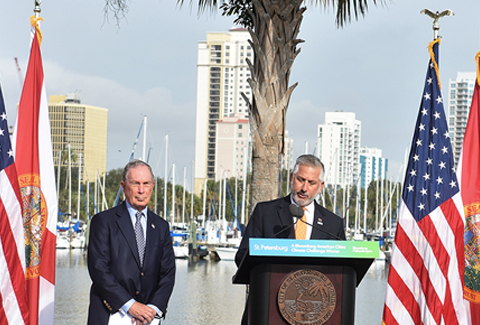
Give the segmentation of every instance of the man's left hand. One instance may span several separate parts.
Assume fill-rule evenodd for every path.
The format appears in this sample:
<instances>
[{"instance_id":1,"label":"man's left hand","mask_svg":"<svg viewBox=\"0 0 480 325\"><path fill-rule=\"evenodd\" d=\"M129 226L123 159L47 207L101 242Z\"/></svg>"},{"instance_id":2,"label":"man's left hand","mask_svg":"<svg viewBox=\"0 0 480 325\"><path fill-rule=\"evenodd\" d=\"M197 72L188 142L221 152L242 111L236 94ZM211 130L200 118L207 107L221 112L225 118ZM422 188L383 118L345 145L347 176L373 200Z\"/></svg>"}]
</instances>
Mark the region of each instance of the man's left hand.
<instances>
[{"instance_id":1,"label":"man's left hand","mask_svg":"<svg viewBox=\"0 0 480 325\"><path fill-rule=\"evenodd\" d=\"M135 301L128 311L128 312L132 317L133 315L132 324L136 321L136 325L146 325L151 322L154 318L156 314L156 312L154 309L143 304Z\"/></svg>"}]
</instances>

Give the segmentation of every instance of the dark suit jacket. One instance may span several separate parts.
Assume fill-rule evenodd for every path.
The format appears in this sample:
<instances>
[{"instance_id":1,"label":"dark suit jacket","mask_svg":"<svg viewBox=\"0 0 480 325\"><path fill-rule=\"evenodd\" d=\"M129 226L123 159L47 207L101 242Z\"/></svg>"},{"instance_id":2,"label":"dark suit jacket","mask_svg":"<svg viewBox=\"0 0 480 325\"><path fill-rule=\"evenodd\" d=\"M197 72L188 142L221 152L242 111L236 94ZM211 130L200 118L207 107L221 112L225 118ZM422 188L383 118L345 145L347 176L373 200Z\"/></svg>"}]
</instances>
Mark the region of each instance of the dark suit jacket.
<instances>
[{"instance_id":1,"label":"dark suit jacket","mask_svg":"<svg viewBox=\"0 0 480 325\"><path fill-rule=\"evenodd\" d=\"M125 201L118 206L95 215L91 220L88 250L88 268L92 282L88 320L88 325L107 325L110 315L118 311L128 300L132 299L145 304L153 304L165 314L167 310L167 304L172 293L175 279L175 260L169 226L165 220L148 210L146 226L146 248L143 268L140 266L135 234L131 219Z\"/></svg>"},{"instance_id":2,"label":"dark suit jacket","mask_svg":"<svg viewBox=\"0 0 480 325\"><path fill-rule=\"evenodd\" d=\"M249 238L295 238L294 221L289 209L290 202L290 194L288 196L271 201L258 203L248 223L237 253L235 259L237 266L239 266L243 258L248 253ZM338 239L318 229L320 228L345 240L344 220L315 202L315 209L314 214L313 227L310 239Z\"/></svg>"}]
</instances>

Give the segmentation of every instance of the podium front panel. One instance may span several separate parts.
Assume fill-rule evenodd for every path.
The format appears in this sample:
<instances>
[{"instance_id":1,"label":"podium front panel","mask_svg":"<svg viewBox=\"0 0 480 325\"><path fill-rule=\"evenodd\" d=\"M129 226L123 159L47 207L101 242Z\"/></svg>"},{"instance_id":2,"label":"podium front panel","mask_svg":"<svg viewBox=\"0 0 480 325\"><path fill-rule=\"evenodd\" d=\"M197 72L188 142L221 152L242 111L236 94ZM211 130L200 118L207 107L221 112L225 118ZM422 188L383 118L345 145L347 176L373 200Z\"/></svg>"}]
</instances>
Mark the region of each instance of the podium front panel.
<instances>
[{"instance_id":1,"label":"podium front panel","mask_svg":"<svg viewBox=\"0 0 480 325\"><path fill-rule=\"evenodd\" d=\"M354 269L348 266L314 265L264 264L259 264L252 269L250 275L250 288L248 310L248 324L253 325L283 324L348 325L354 324L356 275ZM313 296L308 294L306 288L302 288L303 282L311 284L312 280L304 281L304 275L311 279L311 274L317 275L319 271L321 276L313 279L314 285Z\"/></svg>"}]
</instances>

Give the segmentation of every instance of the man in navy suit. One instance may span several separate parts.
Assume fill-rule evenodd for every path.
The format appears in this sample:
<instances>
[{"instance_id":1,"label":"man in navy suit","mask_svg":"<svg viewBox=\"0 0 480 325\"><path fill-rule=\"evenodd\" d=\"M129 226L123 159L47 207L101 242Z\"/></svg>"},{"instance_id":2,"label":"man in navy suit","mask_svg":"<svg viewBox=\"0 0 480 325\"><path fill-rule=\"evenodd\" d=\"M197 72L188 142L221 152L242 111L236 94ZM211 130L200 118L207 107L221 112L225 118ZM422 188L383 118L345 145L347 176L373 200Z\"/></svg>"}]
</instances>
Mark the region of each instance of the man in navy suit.
<instances>
[{"instance_id":1,"label":"man in navy suit","mask_svg":"<svg viewBox=\"0 0 480 325\"><path fill-rule=\"evenodd\" d=\"M239 266L244 257L248 252L249 238L270 238L315 239L346 239L343 219L316 203L315 198L321 191L324 185L324 165L315 155L303 155L297 158L291 177L291 194L285 197L266 202L262 202L257 204L248 223L234 261ZM304 208L304 215L302 219L292 216L289 209L291 203ZM307 225L302 238L296 237L296 228ZM247 313L245 311L241 324L247 324Z\"/></svg>"},{"instance_id":2,"label":"man in navy suit","mask_svg":"<svg viewBox=\"0 0 480 325\"><path fill-rule=\"evenodd\" d=\"M175 260L169 226L166 221L148 209L154 183L153 173L150 166L141 160L132 160L124 168L121 185L126 199L123 203L115 207L95 215L91 220L88 250L88 268L92 282L88 320L88 325L107 325L112 314L119 313L123 316L131 318L137 325L150 323L154 318L164 318L167 310L167 305L173 290L175 278Z\"/></svg>"}]
</instances>

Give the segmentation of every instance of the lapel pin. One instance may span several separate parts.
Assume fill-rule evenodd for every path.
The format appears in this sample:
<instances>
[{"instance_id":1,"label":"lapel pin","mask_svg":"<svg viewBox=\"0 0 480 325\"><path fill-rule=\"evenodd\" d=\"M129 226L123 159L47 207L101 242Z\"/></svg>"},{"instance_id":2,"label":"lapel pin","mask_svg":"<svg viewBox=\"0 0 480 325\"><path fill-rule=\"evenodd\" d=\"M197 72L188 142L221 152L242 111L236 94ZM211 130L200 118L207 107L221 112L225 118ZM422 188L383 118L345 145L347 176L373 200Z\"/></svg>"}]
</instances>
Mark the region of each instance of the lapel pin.
<instances>
[{"instance_id":1,"label":"lapel pin","mask_svg":"<svg viewBox=\"0 0 480 325\"><path fill-rule=\"evenodd\" d=\"M323 222L322 219L319 218L317 221L318 224L323 226Z\"/></svg>"},{"instance_id":2,"label":"lapel pin","mask_svg":"<svg viewBox=\"0 0 480 325\"><path fill-rule=\"evenodd\" d=\"M152 222L151 226L154 230L155 228L155 226Z\"/></svg>"}]
</instances>

